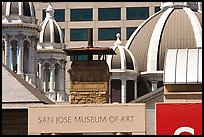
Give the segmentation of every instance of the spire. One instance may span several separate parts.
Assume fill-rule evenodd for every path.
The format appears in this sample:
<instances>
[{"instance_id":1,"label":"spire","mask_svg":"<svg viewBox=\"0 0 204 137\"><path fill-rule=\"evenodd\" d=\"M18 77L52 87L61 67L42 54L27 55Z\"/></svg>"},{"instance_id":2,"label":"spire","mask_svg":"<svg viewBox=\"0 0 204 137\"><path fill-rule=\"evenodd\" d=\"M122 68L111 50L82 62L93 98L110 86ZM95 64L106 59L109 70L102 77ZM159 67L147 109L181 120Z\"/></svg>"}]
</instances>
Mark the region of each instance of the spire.
<instances>
[{"instance_id":1,"label":"spire","mask_svg":"<svg viewBox=\"0 0 204 137\"><path fill-rule=\"evenodd\" d=\"M46 18L49 19L54 19L54 11L53 6L52 8L50 1L46 10Z\"/></svg>"},{"instance_id":2,"label":"spire","mask_svg":"<svg viewBox=\"0 0 204 137\"><path fill-rule=\"evenodd\" d=\"M122 43L120 39L120 33L117 33L116 35L117 39L114 44L115 45L122 46Z\"/></svg>"}]
</instances>

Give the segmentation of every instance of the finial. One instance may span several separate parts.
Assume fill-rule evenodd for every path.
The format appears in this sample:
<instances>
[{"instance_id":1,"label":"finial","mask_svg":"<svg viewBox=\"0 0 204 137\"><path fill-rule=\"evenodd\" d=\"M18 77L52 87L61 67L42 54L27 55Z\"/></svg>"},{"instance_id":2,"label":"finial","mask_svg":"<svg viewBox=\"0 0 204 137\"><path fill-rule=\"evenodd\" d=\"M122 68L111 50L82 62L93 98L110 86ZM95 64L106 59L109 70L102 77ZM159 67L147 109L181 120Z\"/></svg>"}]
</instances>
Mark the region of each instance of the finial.
<instances>
[{"instance_id":1,"label":"finial","mask_svg":"<svg viewBox=\"0 0 204 137\"><path fill-rule=\"evenodd\" d=\"M50 18L54 19L54 10L52 6L51 5L51 1L50 3L49 1L48 6L46 10L46 18Z\"/></svg>"},{"instance_id":2,"label":"finial","mask_svg":"<svg viewBox=\"0 0 204 137\"><path fill-rule=\"evenodd\" d=\"M116 36L118 40L120 37L120 33L117 33Z\"/></svg>"},{"instance_id":3,"label":"finial","mask_svg":"<svg viewBox=\"0 0 204 137\"><path fill-rule=\"evenodd\" d=\"M116 35L117 39L115 43L113 44L116 45L122 45L122 43L120 39L120 33L117 33Z\"/></svg>"}]
</instances>

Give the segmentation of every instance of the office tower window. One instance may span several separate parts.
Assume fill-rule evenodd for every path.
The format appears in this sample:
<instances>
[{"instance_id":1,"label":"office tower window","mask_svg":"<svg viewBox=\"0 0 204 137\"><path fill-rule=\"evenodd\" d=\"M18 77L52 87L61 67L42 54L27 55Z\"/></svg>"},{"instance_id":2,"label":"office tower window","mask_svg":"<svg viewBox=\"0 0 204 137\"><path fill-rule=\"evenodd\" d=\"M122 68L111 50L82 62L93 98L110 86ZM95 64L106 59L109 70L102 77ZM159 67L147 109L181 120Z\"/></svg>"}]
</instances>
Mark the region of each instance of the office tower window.
<instances>
[{"instance_id":1,"label":"office tower window","mask_svg":"<svg viewBox=\"0 0 204 137\"><path fill-rule=\"evenodd\" d=\"M65 20L65 9L56 9L53 11L55 11L54 13L54 17L57 22L64 22ZM46 10L43 10L43 21L45 19L46 15Z\"/></svg>"},{"instance_id":2,"label":"office tower window","mask_svg":"<svg viewBox=\"0 0 204 137\"><path fill-rule=\"evenodd\" d=\"M121 33L121 28L99 28L98 31L98 40L115 40L116 39L116 35L117 33Z\"/></svg>"},{"instance_id":3,"label":"office tower window","mask_svg":"<svg viewBox=\"0 0 204 137\"><path fill-rule=\"evenodd\" d=\"M64 36L64 40L62 41L65 41L65 29L61 29L62 32Z\"/></svg>"},{"instance_id":4,"label":"office tower window","mask_svg":"<svg viewBox=\"0 0 204 137\"><path fill-rule=\"evenodd\" d=\"M161 10L160 7L161 6L157 6L153 9L155 9L155 13Z\"/></svg>"},{"instance_id":5,"label":"office tower window","mask_svg":"<svg viewBox=\"0 0 204 137\"><path fill-rule=\"evenodd\" d=\"M83 28L81 29L70 29L70 41L88 41L88 28Z\"/></svg>"},{"instance_id":6,"label":"office tower window","mask_svg":"<svg viewBox=\"0 0 204 137\"><path fill-rule=\"evenodd\" d=\"M126 19L129 20L144 20L148 18L149 16L149 7L127 7L126 10Z\"/></svg>"},{"instance_id":7,"label":"office tower window","mask_svg":"<svg viewBox=\"0 0 204 137\"><path fill-rule=\"evenodd\" d=\"M128 40L132 34L137 28L138 27L127 27L126 30L126 39Z\"/></svg>"},{"instance_id":8,"label":"office tower window","mask_svg":"<svg viewBox=\"0 0 204 137\"><path fill-rule=\"evenodd\" d=\"M61 29L62 32L65 37L65 29Z\"/></svg>"},{"instance_id":9,"label":"office tower window","mask_svg":"<svg viewBox=\"0 0 204 137\"><path fill-rule=\"evenodd\" d=\"M99 21L112 20L121 20L121 8L99 8L98 11L98 19Z\"/></svg>"},{"instance_id":10,"label":"office tower window","mask_svg":"<svg viewBox=\"0 0 204 137\"><path fill-rule=\"evenodd\" d=\"M92 21L93 19L93 9L71 9L70 12L70 21Z\"/></svg>"}]
</instances>

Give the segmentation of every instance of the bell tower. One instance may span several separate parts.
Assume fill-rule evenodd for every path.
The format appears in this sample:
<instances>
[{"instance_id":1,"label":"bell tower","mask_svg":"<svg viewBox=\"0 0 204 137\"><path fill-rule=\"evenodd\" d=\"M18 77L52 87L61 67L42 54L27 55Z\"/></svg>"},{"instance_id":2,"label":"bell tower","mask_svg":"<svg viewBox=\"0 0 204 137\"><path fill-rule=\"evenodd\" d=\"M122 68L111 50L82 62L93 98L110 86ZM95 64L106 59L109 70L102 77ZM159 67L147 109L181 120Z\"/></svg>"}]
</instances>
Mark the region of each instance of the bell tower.
<instances>
[{"instance_id":1,"label":"bell tower","mask_svg":"<svg viewBox=\"0 0 204 137\"><path fill-rule=\"evenodd\" d=\"M12 70L18 74L23 78L29 83L34 86L36 86L36 74L37 70L36 63L37 45L38 35L40 29L37 24L37 20L35 16L35 10L34 6L32 2L3 2L2 7L2 57L2 62Z\"/></svg>"}]
</instances>

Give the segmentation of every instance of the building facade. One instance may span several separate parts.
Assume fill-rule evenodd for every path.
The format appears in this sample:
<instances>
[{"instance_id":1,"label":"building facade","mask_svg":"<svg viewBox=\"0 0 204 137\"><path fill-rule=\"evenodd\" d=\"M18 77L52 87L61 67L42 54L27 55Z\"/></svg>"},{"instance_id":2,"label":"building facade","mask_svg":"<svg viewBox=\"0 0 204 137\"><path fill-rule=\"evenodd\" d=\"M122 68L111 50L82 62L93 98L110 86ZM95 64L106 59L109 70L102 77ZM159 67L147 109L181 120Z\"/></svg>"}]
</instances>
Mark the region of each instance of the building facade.
<instances>
[{"instance_id":1,"label":"building facade","mask_svg":"<svg viewBox=\"0 0 204 137\"><path fill-rule=\"evenodd\" d=\"M115 36L117 32L121 34L120 40L124 46L125 44L134 30L145 20L152 15L160 10L161 2L52 2L52 5L55 10L55 19L61 28L64 33L65 37L64 38L65 44L67 48L86 47L88 39L88 29L93 27L93 47L111 47L117 38ZM49 2L34 2L36 14L37 19L39 24L45 19L45 11ZM71 60L73 60L73 57L67 57L66 70L66 75L70 76L67 72L68 69L71 68ZM70 77L66 77L66 92L70 92Z\"/></svg>"}]
</instances>

